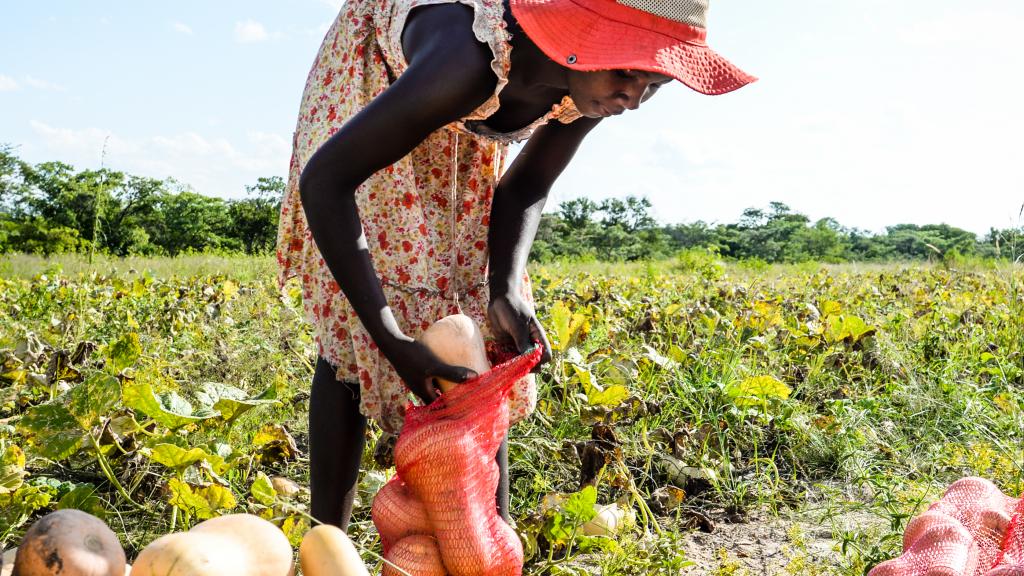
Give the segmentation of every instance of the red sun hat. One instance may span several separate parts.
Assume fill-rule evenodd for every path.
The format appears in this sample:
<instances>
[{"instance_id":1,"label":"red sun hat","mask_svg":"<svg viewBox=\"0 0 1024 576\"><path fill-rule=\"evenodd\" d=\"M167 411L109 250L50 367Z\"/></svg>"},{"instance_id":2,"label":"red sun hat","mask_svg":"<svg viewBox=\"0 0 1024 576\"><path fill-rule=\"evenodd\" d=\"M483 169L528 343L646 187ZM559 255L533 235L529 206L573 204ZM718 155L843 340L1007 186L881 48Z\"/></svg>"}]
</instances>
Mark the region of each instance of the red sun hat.
<instances>
[{"instance_id":1,"label":"red sun hat","mask_svg":"<svg viewBox=\"0 0 1024 576\"><path fill-rule=\"evenodd\" d=\"M669 75L702 94L715 95L730 92L756 80L755 76L748 75L706 45L706 22L709 0L510 0L513 14L527 35L549 58L571 69L586 71L618 69L637 69Z\"/></svg>"}]
</instances>

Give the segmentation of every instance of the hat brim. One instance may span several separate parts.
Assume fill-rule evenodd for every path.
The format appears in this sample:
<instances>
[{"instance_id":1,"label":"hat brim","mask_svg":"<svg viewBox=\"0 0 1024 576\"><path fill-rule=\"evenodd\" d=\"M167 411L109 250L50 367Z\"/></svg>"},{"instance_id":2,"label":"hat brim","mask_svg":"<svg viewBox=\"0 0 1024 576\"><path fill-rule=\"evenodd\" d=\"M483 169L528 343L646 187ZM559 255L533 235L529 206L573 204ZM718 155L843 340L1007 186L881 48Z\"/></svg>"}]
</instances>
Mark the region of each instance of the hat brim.
<instances>
[{"instance_id":1,"label":"hat brim","mask_svg":"<svg viewBox=\"0 0 1024 576\"><path fill-rule=\"evenodd\" d=\"M619 69L633 69L659 73L673 77L694 90L707 95L726 94L758 79L744 72L704 44L704 30L658 17L608 0L510 0L513 15L531 40L552 60L573 70L588 71Z\"/></svg>"}]
</instances>

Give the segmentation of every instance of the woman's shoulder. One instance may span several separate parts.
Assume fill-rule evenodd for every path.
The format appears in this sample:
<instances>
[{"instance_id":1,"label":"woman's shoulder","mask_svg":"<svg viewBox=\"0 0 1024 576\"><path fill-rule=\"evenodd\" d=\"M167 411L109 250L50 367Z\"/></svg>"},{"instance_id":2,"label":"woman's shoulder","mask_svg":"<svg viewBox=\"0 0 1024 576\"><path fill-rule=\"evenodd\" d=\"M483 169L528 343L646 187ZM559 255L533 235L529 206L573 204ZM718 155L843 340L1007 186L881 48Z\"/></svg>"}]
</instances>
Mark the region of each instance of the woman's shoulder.
<instances>
[{"instance_id":1,"label":"woman's shoulder","mask_svg":"<svg viewBox=\"0 0 1024 576\"><path fill-rule=\"evenodd\" d=\"M493 55L487 43L480 41L474 31L475 17L474 8L458 2L447 2L421 6L413 10L408 17L401 35L402 48L407 62L411 64L418 57L430 57L440 55L457 59L460 65L470 66L475 70L483 69L488 72Z\"/></svg>"},{"instance_id":2,"label":"woman's shoulder","mask_svg":"<svg viewBox=\"0 0 1024 576\"><path fill-rule=\"evenodd\" d=\"M492 67L493 53L488 45L479 41L473 31L474 19L473 9L461 3L443 3L424 6L411 12L402 35L402 48L409 68L416 68L452 88L457 84L459 92L468 91L485 97L494 92L496 80Z\"/></svg>"}]
</instances>

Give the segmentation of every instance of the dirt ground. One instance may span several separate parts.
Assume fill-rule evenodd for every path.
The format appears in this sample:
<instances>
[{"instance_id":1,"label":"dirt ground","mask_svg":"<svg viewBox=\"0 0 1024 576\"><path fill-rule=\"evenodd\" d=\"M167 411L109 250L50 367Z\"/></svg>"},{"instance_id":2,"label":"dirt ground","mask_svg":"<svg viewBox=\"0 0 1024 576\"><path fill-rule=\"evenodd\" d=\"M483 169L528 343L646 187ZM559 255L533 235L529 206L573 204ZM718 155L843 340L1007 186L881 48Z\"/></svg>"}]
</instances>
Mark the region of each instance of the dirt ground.
<instances>
[{"instance_id":1,"label":"dirt ground","mask_svg":"<svg viewBox=\"0 0 1024 576\"><path fill-rule=\"evenodd\" d=\"M831 527L760 515L738 523L716 522L714 531L710 533L698 530L692 532L686 537L684 550L686 557L695 565L683 570L683 574L697 576L714 574L719 571L728 573L728 568L723 565L730 564L734 569L741 567L751 576L771 576L779 574L793 574L787 569L797 555L813 565L827 566L836 564L839 554L833 550L836 543L833 539ZM798 531L802 546L793 542L794 528Z\"/></svg>"},{"instance_id":2,"label":"dirt ground","mask_svg":"<svg viewBox=\"0 0 1024 576\"><path fill-rule=\"evenodd\" d=\"M778 517L769 513L754 513L741 521L731 522L723 516L712 518L713 530L694 529L685 536L681 552L693 565L682 570L682 576L837 576L843 573L836 568L842 559L838 541L834 537L834 528L863 530L879 523L879 518L861 513L851 513L825 520L806 514L799 516ZM571 564L597 576L593 566L588 566L584 557Z\"/></svg>"}]
</instances>

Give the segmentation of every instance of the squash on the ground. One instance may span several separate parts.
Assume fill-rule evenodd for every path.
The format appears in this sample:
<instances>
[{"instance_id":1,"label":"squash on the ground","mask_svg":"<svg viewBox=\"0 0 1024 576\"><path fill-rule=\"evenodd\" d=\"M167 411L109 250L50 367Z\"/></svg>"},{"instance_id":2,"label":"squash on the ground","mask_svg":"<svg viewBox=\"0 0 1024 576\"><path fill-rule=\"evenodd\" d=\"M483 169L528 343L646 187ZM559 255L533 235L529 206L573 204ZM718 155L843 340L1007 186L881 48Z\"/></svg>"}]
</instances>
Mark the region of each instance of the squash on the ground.
<instances>
[{"instance_id":1,"label":"squash on the ground","mask_svg":"<svg viewBox=\"0 0 1024 576\"><path fill-rule=\"evenodd\" d=\"M304 576L369 576L368 570L352 542L342 530L332 525L319 525L308 531L305 535L300 546L300 564Z\"/></svg>"},{"instance_id":2,"label":"squash on the ground","mask_svg":"<svg viewBox=\"0 0 1024 576\"><path fill-rule=\"evenodd\" d=\"M290 576L294 569L292 550L287 538L276 526L256 516L245 514L234 514L211 519L197 525L187 532L169 534L155 540L141 552L133 565L132 576Z\"/></svg>"},{"instance_id":3,"label":"squash on the ground","mask_svg":"<svg viewBox=\"0 0 1024 576\"><path fill-rule=\"evenodd\" d=\"M43 517L30 527L17 551L13 566L18 576L46 576L50 575L73 576L123 576L126 562L125 553L116 535L102 520L82 511L71 509L66 509L53 512Z\"/></svg>"},{"instance_id":4,"label":"squash on the ground","mask_svg":"<svg viewBox=\"0 0 1024 576\"><path fill-rule=\"evenodd\" d=\"M583 524L581 530L585 536L605 536L609 537L614 536L620 531L626 519L627 515L626 511L616 503L606 505L594 505L596 514L591 520Z\"/></svg>"}]
</instances>

